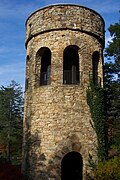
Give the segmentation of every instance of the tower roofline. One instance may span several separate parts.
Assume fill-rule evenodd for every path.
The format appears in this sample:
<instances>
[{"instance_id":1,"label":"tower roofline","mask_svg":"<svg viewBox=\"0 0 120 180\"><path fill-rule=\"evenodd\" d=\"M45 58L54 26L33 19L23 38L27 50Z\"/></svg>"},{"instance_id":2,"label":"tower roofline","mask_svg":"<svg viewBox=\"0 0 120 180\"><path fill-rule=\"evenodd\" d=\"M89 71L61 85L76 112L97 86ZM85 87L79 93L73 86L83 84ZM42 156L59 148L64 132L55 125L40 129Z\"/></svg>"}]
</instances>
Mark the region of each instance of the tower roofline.
<instances>
[{"instance_id":1,"label":"tower roofline","mask_svg":"<svg viewBox=\"0 0 120 180\"><path fill-rule=\"evenodd\" d=\"M81 5L69 3L58 3L56 4L51 4L47 6L42 7L38 9L29 15L25 23L25 27L27 23L27 22L30 18L31 17L36 13L39 11L49 8L55 6L74 6L83 8L91 11L98 15L100 17L104 24L105 26L105 22L102 16L96 11L92 9Z\"/></svg>"}]
</instances>

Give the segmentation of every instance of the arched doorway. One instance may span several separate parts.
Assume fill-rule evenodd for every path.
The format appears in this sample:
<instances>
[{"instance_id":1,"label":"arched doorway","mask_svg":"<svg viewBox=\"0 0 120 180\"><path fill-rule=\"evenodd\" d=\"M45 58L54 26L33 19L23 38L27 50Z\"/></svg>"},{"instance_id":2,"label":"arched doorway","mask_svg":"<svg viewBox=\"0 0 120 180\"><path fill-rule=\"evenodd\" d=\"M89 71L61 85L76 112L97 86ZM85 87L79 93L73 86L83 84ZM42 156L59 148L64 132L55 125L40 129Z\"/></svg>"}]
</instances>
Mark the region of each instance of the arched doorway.
<instances>
[{"instance_id":1,"label":"arched doorway","mask_svg":"<svg viewBox=\"0 0 120 180\"><path fill-rule=\"evenodd\" d=\"M70 152L63 157L61 164L61 180L82 180L82 172L83 164L82 157L80 153L76 152L72 151L74 152Z\"/></svg>"}]
</instances>

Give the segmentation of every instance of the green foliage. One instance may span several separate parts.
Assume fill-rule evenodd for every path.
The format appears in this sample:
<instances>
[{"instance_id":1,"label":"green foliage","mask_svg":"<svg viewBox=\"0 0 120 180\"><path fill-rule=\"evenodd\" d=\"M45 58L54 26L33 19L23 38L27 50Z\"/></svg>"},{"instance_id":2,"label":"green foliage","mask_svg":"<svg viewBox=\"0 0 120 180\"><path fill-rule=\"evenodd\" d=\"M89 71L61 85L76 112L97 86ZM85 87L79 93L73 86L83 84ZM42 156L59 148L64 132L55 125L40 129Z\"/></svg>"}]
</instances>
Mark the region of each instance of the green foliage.
<instances>
[{"instance_id":1,"label":"green foliage","mask_svg":"<svg viewBox=\"0 0 120 180\"><path fill-rule=\"evenodd\" d=\"M112 68L116 74L117 73L120 71L120 20L119 22L114 24L115 25L110 25L109 29L108 29L112 38L112 41L110 42L108 42L108 46L105 50L105 56L110 60L112 60L114 57L114 62L111 63L112 67Z\"/></svg>"},{"instance_id":2,"label":"green foliage","mask_svg":"<svg viewBox=\"0 0 120 180\"><path fill-rule=\"evenodd\" d=\"M90 78L90 86L87 91L87 97L88 103L90 107L91 114L93 121L93 125L97 135L98 143L98 155L99 161L97 165L93 162L92 158L93 157L89 158L89 164L93 170L94 176L95 177L91 179L98 180L120 180L120 157L114 157L114 159L106 160L105 160L107 156L107 148L109 148L118 155L118 151L120 155L120 76L119 78L120 72L120 20L119 22L114 24L115 25L110 25L109 30L112 39L111 42L108 42L108 46L105 50L105 57L107 57L108 61L104 66L104 90L100 87L94 87L93 83ZM106 131L106 121L107 123L108 133L108 142L107 144ZM106 120L106 109L107 111L107 121ZM106 146L108 143L109 147Z\"/></svg>"},{"instance_id":3,"label":"green foliage","mask_svg":"<svg viewBox=\"0 0 120 180\"><path fill-rule=\"evenodd\" d=\"M97 135L98 147L97 146L98 158L101 162L102 161L107 158L107 148L106 144L107 140L106 132L106 108L105 97L105 93L104 89L98 86L94 86L92 81L91 79L93 78L90 78L90 86L87 90L87 102L90 108L91 115L93 122L93 126L95 130Z\"/></svg>"},{"instance_id":4,"label":"green foliage","mask_svg":"<svg viewBox=\"0 0 120 180\"><path fill-rule=\"evenodd\" d=\"M107 161L101 162L98 163L97 167L94 172L94 180L120 180L120 157L114 157L116 158Z\"/></svg>"},{"instance_id":5,"label":"green foliage","mask_svg":"<svg viewBox=\"0 0 120 180\"><path fill-rule=\"evenodd\" d=\"M7 161L14 159L13 152L17 152L18 154L21 150L22 136L22 127L23 109L23 101L22 90L19 84L18 84L14 81L12 81L10 85L6 87L2 86L0 89L0 144L4 144L6 148L5 154L6 152L6 157Z\"/></svg>"},{"instance_id":6,"label":"green foliage","mask_svg":"<svg viewBox=\"0 0 120 180\"><path fill-rule=\"evenodd\" d=\"M109 147L115 149L117 149L119 152L120 154L120 76L119 78L120 72L120 20L119 22L112 25L111 24L108 30L109 30L112 40L111 42L108 42L108 46L105 50L105 58L106 56L108 60L106 64L105 62L104 68L105 80L105 86L104 86L107 93L107 105L108 123L109 134L108 138L109 142Z\"/></svg>"},{"instance_id":7,"label":"green foliage","mask_svg":"<svg viewBox=\"0 0 120 180\"><path fill-rule=\"evenodd\" d=\"M95 169L96 169L96 163L93 159L92 155L90 154L89 153L88 164L89 166L92 171Z\"/></svg>"}]
</instances>

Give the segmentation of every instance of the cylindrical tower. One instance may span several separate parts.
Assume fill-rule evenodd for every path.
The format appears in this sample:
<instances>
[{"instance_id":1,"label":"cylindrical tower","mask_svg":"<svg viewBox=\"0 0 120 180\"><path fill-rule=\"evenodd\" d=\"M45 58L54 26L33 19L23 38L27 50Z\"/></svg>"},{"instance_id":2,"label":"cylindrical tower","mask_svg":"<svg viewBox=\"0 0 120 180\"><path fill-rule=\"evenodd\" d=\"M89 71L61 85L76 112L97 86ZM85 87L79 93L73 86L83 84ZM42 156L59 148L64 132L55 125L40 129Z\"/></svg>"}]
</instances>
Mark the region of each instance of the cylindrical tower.
<instances>
[{"instance_id":1,"label":"cylindrical tower","mask_svg":"<svg viewBox=\"0 0 120 180\"><path fill-rule=\"evenodd\" d=\"M96 86L103 84L103 57L104 35L104 22L101 16L96 12L88 8L82 6L66 4L61 4L57 5L53 5L40 9L35 12L27 19L26 26L26 47L27 51L26 60L26 85L25 96L24 119L24 130L23 153L23 169L25 174L27 174L29 179L37 179L46 180L50 179L55 180L85 179L85 175L89 170L88 164L89 154L91 154L95 160L96 158L96 135L94 130L91 126L91 116L86 97L86 90L89 85L89 77L91 73L93 76L93 81Z\"/></svg>"}]
</instances>

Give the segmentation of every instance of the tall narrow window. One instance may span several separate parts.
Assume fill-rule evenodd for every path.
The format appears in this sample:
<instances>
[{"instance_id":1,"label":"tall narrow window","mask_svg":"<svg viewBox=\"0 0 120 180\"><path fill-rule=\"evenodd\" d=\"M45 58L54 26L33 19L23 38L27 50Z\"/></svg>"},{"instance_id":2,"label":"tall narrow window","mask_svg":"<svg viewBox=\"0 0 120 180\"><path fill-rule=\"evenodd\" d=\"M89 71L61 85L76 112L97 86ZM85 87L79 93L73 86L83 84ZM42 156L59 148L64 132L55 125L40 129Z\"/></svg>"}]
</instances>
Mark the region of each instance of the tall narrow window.
<instances>
[{"instance_id":1,"label":"tall narrow window","mask_svg":"<svg viewBox=\"0 0 120 180\"><path fill-rule=\"evenodd\" d=\"M79 73L79 62L78 47L76 46L71 46L73 45L66 47L65 51L64 49L63 60L63 84L78 84L80 80Z\"/></svg>"},{"instance_id":2,"label":"tall narrow window","mask_svg":"<svg viewBox=\"0 0 120 180\"><path fill-rule=\"evenodd\" d=\"M95 51L92 56L92 69L93 73L92 71L93 75L93 82L95 86L97 86L99 82L98 71L99 55L99 52L97 51Z\"/></svg>"},{"instance_id":3,"label":"tall narrow window","mask_svg":"<svg viewBox=\"0 0 120 180\"><path fill-rule=\"evenodd\" d=\"M49 48L45 47L44 47L40 49L37 53L36 65L37 81L39 81L40 85L47 85L51 83L50 79L51 73L51 52Z\"/></svg>"},{"instance_id":4,"label":"tall narrow window","mask_svg":"<svg viewBox=\"0 0 120 180\"><path fill-rule=\"evenodd\" d=\"M28 90L29 86L29 82L30 72L30 57L31 56L27 55L26 60L26 74L25 87L25 91Z\"/></svg>"},{"instance_id":5,"label":"tall narrow window","mask_svg":"<svg viewBox=\"0 0 120 180\"><path fill-rule=\"evenodd\" d=\"M40 85L45 85L50 84L50 80L51 68L51 52L47 47L43 52L41 58L41 65L40 80Z\"/></svg>"}]
</instances>

